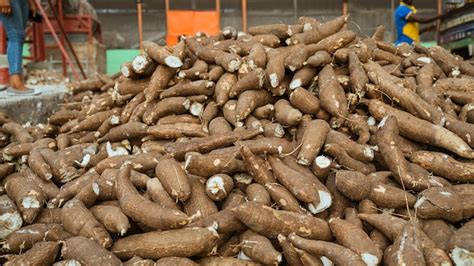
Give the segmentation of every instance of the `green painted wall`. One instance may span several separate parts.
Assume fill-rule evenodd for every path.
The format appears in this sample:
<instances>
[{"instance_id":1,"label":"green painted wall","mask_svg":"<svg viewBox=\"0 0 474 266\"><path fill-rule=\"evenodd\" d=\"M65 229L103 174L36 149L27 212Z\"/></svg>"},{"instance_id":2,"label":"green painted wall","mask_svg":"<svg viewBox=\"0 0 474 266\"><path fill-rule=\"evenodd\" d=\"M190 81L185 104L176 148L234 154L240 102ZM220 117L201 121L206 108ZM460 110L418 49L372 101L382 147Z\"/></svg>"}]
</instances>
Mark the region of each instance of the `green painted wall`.
<instances>
[{"instance_id":1,"label":"green painted wall","mask_svg":"<svg viewBox=\"0 0 474 266\"><path fill-rule=\"evenodd\" d=\"M111 50L107 50L106 57L107 55L107 74L112 74L118 72L120 69L121 64L125 62L130 61L137 55L141 52L137 49L109 49Z\"/></svg>"}]
</instances>

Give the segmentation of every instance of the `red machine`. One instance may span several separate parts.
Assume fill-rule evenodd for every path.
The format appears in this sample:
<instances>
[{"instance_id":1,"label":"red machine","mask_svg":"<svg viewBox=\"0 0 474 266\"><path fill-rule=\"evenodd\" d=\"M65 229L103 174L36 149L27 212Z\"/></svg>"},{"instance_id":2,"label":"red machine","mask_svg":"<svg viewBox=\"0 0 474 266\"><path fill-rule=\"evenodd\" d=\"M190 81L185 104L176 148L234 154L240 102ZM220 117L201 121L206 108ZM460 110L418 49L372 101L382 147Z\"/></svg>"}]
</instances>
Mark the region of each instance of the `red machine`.
<instances>
[{"instance_id":1,"label":"red machine","mask_svg":"<svg viewBox=\"0 0 474 266\"><path fill-rule=\"evenodd\" d=\"M70 66L75 79L80 79L75 68L77 67L81 70L83 78L86 78L85 74L73 48L69 40L68 35L73 34L80 34L87 35L87 42L92 43L95 39L102 43L101 32L101 24L90 15L65 14L63 11L63 0L56 0L54 4L48 0L49 7L48 14L43 7L39 5L40 0L36 0L39 12L44 18L42 23L33 23L26 29L26 43L30 44L30 56L24 58L34 61L44 61L46 58L46 50L53 48L60 48L62 55L63 74L66 76L68 69L68 65ZM6 54L6 35L3 26L0 31L0 53ZM55 40L54 44L46 44L44 40L51 35ZM5 70L0 69L0 83L5 81L4 73L8 74ZM75 61L75 66L68 55L73 54ZM66 50L68 48L69 54Z\"/></svg>"}]
</instances>

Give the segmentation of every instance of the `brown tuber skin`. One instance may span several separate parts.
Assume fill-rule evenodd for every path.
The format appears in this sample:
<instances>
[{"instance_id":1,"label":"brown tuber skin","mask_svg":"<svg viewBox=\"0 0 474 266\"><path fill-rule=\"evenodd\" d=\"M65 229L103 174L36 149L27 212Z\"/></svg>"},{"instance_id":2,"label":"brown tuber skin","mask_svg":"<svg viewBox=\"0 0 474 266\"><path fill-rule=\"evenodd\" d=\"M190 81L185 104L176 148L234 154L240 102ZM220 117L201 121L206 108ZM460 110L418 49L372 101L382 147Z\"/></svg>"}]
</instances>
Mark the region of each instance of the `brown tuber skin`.
<instances>
[{"instance_id":1,"label":"brown tuber skin","mask_svg":"<svg viewBox=\"0 0 474 266\"><path fill-rule=\"evenodd\" d=\"M55 261L60 248L59 242L47 241L43 241L45 242L40 242L34 245L31 249L27 251L23 254L15 257L4 264L9 266L12 265L51 265Z\"/></svg>"},{"instance_id":2,"label":"brown tuber skin","mask_svg":"<svg viewBox=\"0 0 474 266\"><path fill-rule=\"evenodd\" d=\"M299 236L294 233L291 233L288 238L294 246L298 248L306 251L312 254L318 255L322 255L328 258L333 262L339 265L366 265L364 261L354 252L340 245L330 242L310 240L305 239Z\"/></svg>"},{"instance_id":3,"label":"brown tuber skin","mask_svg":"<svg viewBox=\"0 0 474 266\"><path fill-rule=\"evenodd\" d=\"M155 260L160 258L173 256L182 257L190 257L195 255L212 247L215 240L217 239L218 235L215 228L209 227L211 228L187 228L158 232L158 231L133 235L117 240L111 250L115 255L121 259L128 259L134 256L139 256L143 258Z\"/></svg>"},{"instance_id":4,"label":"brown tuber skin","mask_svg":"<svg viewBox=\"0 0 474 266\"><path fill-rule=\"evenodd\" d=\"M157 163L155 170L155 175L160 181L163 186L170 196L172 196L175 200L179 201L183 201L187 200L190 196L191 192L191 188L189 183L188 178L185 172L181 167L181 166L175 159L171 158L163 158Z\"/></svg>"},{"instance_id":5,"label":"brown tuber skin","mask_svg":"<svg viewBox=\"0 0 474 266\"><path fill-rule=\"evenodd\" d=\"M76 236L83 236L95 241L103 247L107 248L112 245L112 241L111 237L102 225L98 222L90 211L86 207L81 201L77 200L71 200L66 203L62 209L61 214L61 220L66 230Z\"/></svg>"},{"instance_id":6,"label":"brown tuber skin","mask_svg":"<svg viewBox=\"0 0 474 266\"><path fill-rule=\"evenodd\" d=\"M301 141L301 148L298 154L298 163L302 165L309 165L313 162L323 146L330 129L329 125L326 121L322 120L313 120L309 122L306 128Z\"/></svg>"},{"instance_id":7,"label":"brown tuber skin","mask_svg":"<svg viewBox=\"0 0 474 266\"><path fill-rule=\"evenodd\" d=\"M130 182L131 165L127 164L121 168L116 179L116 195L123 213L133 220L155 229L168 229L181 227L187 224L189 222L187 215L180 211L161 207L140 195ZM141 212L142 208L147 208L148 212Z\"/></svg>"},{"instance_id":8,"label":"brown tuber skin","mask_svg":"<svg viewBox=\"0 0 474 266\"><path fill-rule=\"evenodd\" d=\"M84 237L78 236L80 237L74 237L67 240L62 244L61 252L63 259L73 259L77 261L83 265L91 265L95 264L108 265L121 265L121 262L114 254L93 241Z\"/></svg>"},{"instance_id":9,"label":"brown tuber skin","mask_svg":"<svg viewBox=\"0 0 474 266\"><path fill-rule=\"evenodd\" d=\"M248 230L241 234L241 239L242 251L245 255L254 260L261 263L266 265L279 264L282 260L282 255L277 251L273 247L271 243L268 239L258 233Z\"/></svg>"},{"instance_id":10,"label":"brown tuber skin","mask_svg":"<svg viewBox=\"0 0 474 266\"><path fill-rule=\"evenodd\" d=\"M251 202L258 202L263 204L264 205L269 206L270 204L270 196L265 187L259 184L255 183L251 184L247 187L245 192L247 197L247 200Z\"/></svg>"},{"instance_id":11,"label":"brown tuber skin","mask_svg":"<svg viewBox=\"0 0 474 266\"><path fill-rule=\"evenodd\" d=\"M281 211L275 210L269 207L256 202L247 202L232 210L238 219L252 230L270 238L274 238L278 236L278 234L288 234L292 232L295 232L300 235L313 239L329 240L331 237L329 226L324 220L308 215L285 211Z\"/></svg>"},{"instance_id":12,"label":"brown tuber skin","mask_svg":"<svg viewBox=\"0 0 474 266\"><path fill-rule=\"evenodd\" d=\"M227 27L214 37L202 32L179 38L177 45L166 47L148 41L143 43L144 51L130 62L125 62L117 73L110 76L99 74L72 86L71 91L45 123L17 121L0 111L0 216L1 264L12 265L273 265L380 265L384 264L469 265L473 259L474 176L473 159L474 109L474 66L443 48L404 44L397 46L383 41L383 27L378 27L373 37L359 36L348 28L346 15L324 22L304 16L295 25L275 24L250 27L246 33Z\"/></svg>"}]
</instances>

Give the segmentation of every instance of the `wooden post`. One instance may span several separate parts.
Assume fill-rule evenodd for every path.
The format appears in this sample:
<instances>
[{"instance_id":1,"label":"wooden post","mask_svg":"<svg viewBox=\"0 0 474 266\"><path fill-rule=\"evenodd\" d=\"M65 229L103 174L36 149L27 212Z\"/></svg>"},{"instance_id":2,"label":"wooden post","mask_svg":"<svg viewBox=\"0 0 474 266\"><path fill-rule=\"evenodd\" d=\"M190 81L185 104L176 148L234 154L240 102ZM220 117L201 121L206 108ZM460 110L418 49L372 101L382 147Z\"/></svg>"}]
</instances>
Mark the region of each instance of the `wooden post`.
<instances>
[{"instance_id":1,"label":"wooden post","mask_svg":"<svg viewBox=\"0 0 474 266\"><path fill-rule=\"evenodd\" d=\"M242 29L245 33L247 30L247 0L242 0Z\"/></svg>"},{"instance_id":2,"label":"wooden post","mask_svg":"<svg viewBox=\"0 0 474 266\"><path fill-rule=\"evenodd\" d=\"M349 0L343 0L342 7L342 12L344 16L347 16L348 12L348 6L346 5L348 5L347 1Z\"/></svg>"},{"instance_id":3,"label":"wooden post","mask_svg":"<svg viewBox=\"0 0 474 266\"><path fill-rule=\"evenodd\" d=\"M143 30L142 13L142 0L137 0L137 7L138 27L139 43L139 47L142 52L143 48L142 50L143 35Z\"/></svg>"}]
</instances>

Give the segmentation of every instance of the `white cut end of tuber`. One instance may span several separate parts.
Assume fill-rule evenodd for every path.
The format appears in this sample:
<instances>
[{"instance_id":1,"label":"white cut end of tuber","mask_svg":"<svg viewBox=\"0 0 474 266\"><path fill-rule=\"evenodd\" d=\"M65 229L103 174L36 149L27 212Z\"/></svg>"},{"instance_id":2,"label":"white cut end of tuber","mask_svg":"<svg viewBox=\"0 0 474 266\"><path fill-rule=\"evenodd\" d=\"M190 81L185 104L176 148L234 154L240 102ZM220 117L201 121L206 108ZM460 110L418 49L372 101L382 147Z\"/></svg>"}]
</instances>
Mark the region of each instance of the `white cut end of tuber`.
<instances>
[{"instance_id":1,"label":"white cut end of tuber","mask_svg":"<svg viewBox=\"0 0 474 266\"><path fill-rule=\"evenodd\" d=\"M114 115L112 116L111 116L110 120L110 124L112 125L116 125L120 124L120 117L115 115Z\"/></svg>"},{"instance_id":2,"label":"white cut end of tuber","mask_svg":"<svg viewBox=\"0 0 474 266\"><path fill-rule=\"evenodd\" d=\"M233 72L237 71L240 67L242 63L241 60L237 59L233 59L235 60L231 60L228 64L228 70L229 72Z\"/></svg>"},{"instance_id":3,"label":"white cut end of tuber","mask_svg":"<svg viewBox=\"0 0 474 266\"><path fill-rule=\"evenodd\" d=\"M376 123L376 121L374 117L370 116L369 118L368 116L367 122L369 126L374 126Z\"/></svg>"},{"instance_id":4,"label":"white cut end of tuber","mask_svg":"<svg viewBox=\"0 0 474 266\"><path fill-rule=\"evenodd\" d=\"M464 265L469 266L473 265L472 263L474 260L474 251L470 251L466 249L455 246L451 251L450 256L452 259L455 265Z\"/></svg>"},{"instance_id":5,"label":"white cut end of tuber","mask_svg":"<svg viewBox=\"0 0 474 266\"><path fill-rule=\"evenodd\" d=\"M106 150L109 158L110 157L118 156L123 155L129 155L129 151L125 148L121 146L119 146L114 149L109 141L108 143L107 141L106 146Z\"/></svg>"},{"instance_id":6,"label":"white cut end of tuber","mask_svg":"<svg viewBox=\"0 0 474 266\"><path fill-rule=\"evenodd\" d=\"M204 109L204 105L200 103L196 102L192 103L189 109L189 111L193 116L200 117Z\"/></svg>"},{"instance_id":7,"label":"white cut end of tuber","mask_svg":"<svg viewBox=\"0 0 474 266\"><path fill-rule=\"evenodd\" d=\"M251 259L246 255L245 255L243 251L240 251L237 257L238 259L248 261L252 261L252 259Z\"/></svg>"},{"instance_id":8,"label":"white cut end of tuber","mask_svg":"<svg viewBox=\"0 0 474 266\"><path fill-rule=\"evenodd\" d=\"M456 77L460 75L461 73L459 69L453 69L451 73L451 76Z\"/></svg>"},{"instance_id":9,"label":"white cut end of tuber","mask_svg":"<svg viewBox=\"0 0 474 266\"><path fill-rule=\"evenodd\" d=\"M67 260L66 261L65 266L81 266L81 263L78 261L74 259L69 259Z\"/></svg>"},{"instance_id":10,"label":"white cut end of tuber","mask_svg":"<svg viewBox=\"0 0 474 266\"><path fill-rule=\"evenodd\" d=\"M321 262L322 260L323 266L333 266L334 264L330 259L325 256L321 256L320 258Z\"/></svg>"},{"instance_id":11,"label":"white cut end of tuber","mask_svg":"<svg viewBox=\"0 0 474 266\"><path fill-rule=\"evenodd\" d=\"M291 39L289 38L285 40L285 43L288 45L292 44L291 43Z\"/></svg>"},{"instance_id":12,"label":"white cut end of tuber","mask_svg":"<svg viewBox=\"0 0 474 266\"><path fill-rule=\"evenodd\" d=\"M227 193L225 190L223 177L217 175L208 179L206 183L207 188L212 194L216 194L220 192L218 191L224 191L222 192Z\"/></svg>"},{"instance_id":13,"label":"white cut end of tuber","mask_svg":"<svg viewBox=\"0 0 474 266\"><path fill-rule=\"evenodd\" d=\"M294 90L295 89L301 86L302 84L301 79L295 79L291 81L290 85L290 89Z\"/></svg>"},{"instance_id":14,"label":"white cut end of tuber","mask_svg":"<svg viewBox=\"0 0 474 266\"><path fill-rule=\"evenodd\" d=\"M100 190L99 185L95 182L93 182L92 185L92 189L94 193L98 196L100 192Z\"/></svg>"},{"instance_id":15,"label":"white cut end of tuber","mask_svg":"<svg viewBox=\"0 0 474 266\"><path fill-rule=\"evenodd\" d=\"M285 135L285 131L282 125L278 124L277 125L274 130L274 136L278 138L280 138L284 136Z\"/></svg>"},{"instance_id":16,"label":"white cut end of tuber","mask_svg":"<svg viewBox=\"0 0 474 266\"><path fill-rule=\"evenodd\" d=\"M123 76L128 77L126 78L130 77L131 74L129 69L127 67L123 66L121 68L121 72Z\"/></svg>"},{"instance_id":17,"label":"white cut end of tuber","mask_svg":"<svg viewBox=\"0 0 474 266\"><path fill-rule=\"evenodd\" d=\"M144 68L148 65L149 61L147 57L142 55L138 55L140 56L136 56L132 62L132 68L135 72L139 73L144 71Z\"/></svg>"},{"instance_id":18,"label":"white cut end of tuber","mask_svg":"<svg viewBox=\"0 0 474 266\"><path fill-rule=\"evenodd\" d=\"M379 261L377 257L369 253L361 253L361 257L364 262L365 262L367 266L375 266L379 264Z\"/></svg>"},{"instance_id":19,"label":"white cut end of tuber","mask_svg":"<svg viewBox=\"0 0 474 266\"><path fill-rule=\"evenodd\" d=\"M180 71L178 74L179 77L181 78L185 78L186 76L186 72L184 71Z\"/></svg>"},{"instance_id":20,"label":"white cut end of tuber","mask_svg":"<svg viewBox=\"0 0 474 266\"><path fill-rule=\"evenodd\" d=\"M276 73L273 73L269 75L270 81L271 86L274 88L276 88L279 84L279 82L278 77Z\"/></svg>"},{"instance_id":21,"label":"white cut end of tuber","mask_svg":"<svg viewBox=\"0 0 474 266\"><path fill-rule=\"evenodd\" d=\"M90 162L91 156L90 154L85 154L82 159L81 161L76 161L76 163L80 166L84 168L87 167L88 163Z\"/></svg>"},{"instance_id":22,"label":"white cut end of tuber","mask_svg":"<svg viewBox=\"0 0 474 266\"><path fill-rule=\"evenodd\" d=\"M422 63L428 64L432 62L432 59L429 57L418 57L416 60Z\"/></svg>"},{"instance_id":23,"label":"white cut end of tuber","mask_svg":"<svg viewBox=\"0 0 474 266\"><path fill-rule=\"evenodd\" d=\"M373 160L374 156L374 150L372 148L368 147L367 146L364 150L364 154L368 159Z\"/></svg>"},{"instance_id":24,"label":"white cut end of tuber","mask_svg":"<svg viewBox=\"0 0 474 266\"><path fill-rule=\"evenodd\" d=\"M332 199L331 195L327 191L319 190L318 191L319 198L319 202L316 206L312 203L308 203L308 208L312 214L316 214L321 212L329 208L332 204Z\"/></svg>"},{"instance_id":25,"label":"white cut end of tuber","mask_svg":"<svg viewBox=\"0 0 474 266\"><path fill-rule=\"evenodd\" d=\"M19 212L17 211L11 213L9 212L0 215L0 239L4 239L7 236L12 232L19 229L22 226L23 222L22 218Z\"/></svg>"},{"instance_id":26,"label":"white cut end of tuber","mask_svg":"<svg viewBox=\"0 0 474 266\"><path fill-rule=\"evenodd\" d=\"M40 203L35 197L29 196L25 196L22 200L21 204L23 208L28 209L37 209L41 207Z\"/></svg>"},{"instance_id":27,"label":"white cut end of tuber","mask_svg":"<svg viewBox=\"0 0 474 266\"><path fill-rule=\"evenodd\" d=\"M170 67L173 68L178 68L182 66L183 64L181 60L177 57L172 55L165 57L165 64Z\"/></svg>"},{"instance_id":28,"label":"white cut end of tuber","mask_svg":"<svg viewBox=\"0 0 474 266\"><path fill-rule=\"evenodd\" d=\"M307 158L301 158L297 160L298 164L305 165L305 166L309 165L310 162L309 161Z\"/></svg>"},{"instance_id":29,"label":"white cut end of tuber","mask_svg":"<svg viewBox=\"0 0 474 266\"><path fill-rule=\"evenodd\" d=\"M321 155L319 156L317 156L314 161L315 165L319 167L320 168L326 168L330 167L331 163L331 161L328 157Z\"/></svg>"}]
</instances>

